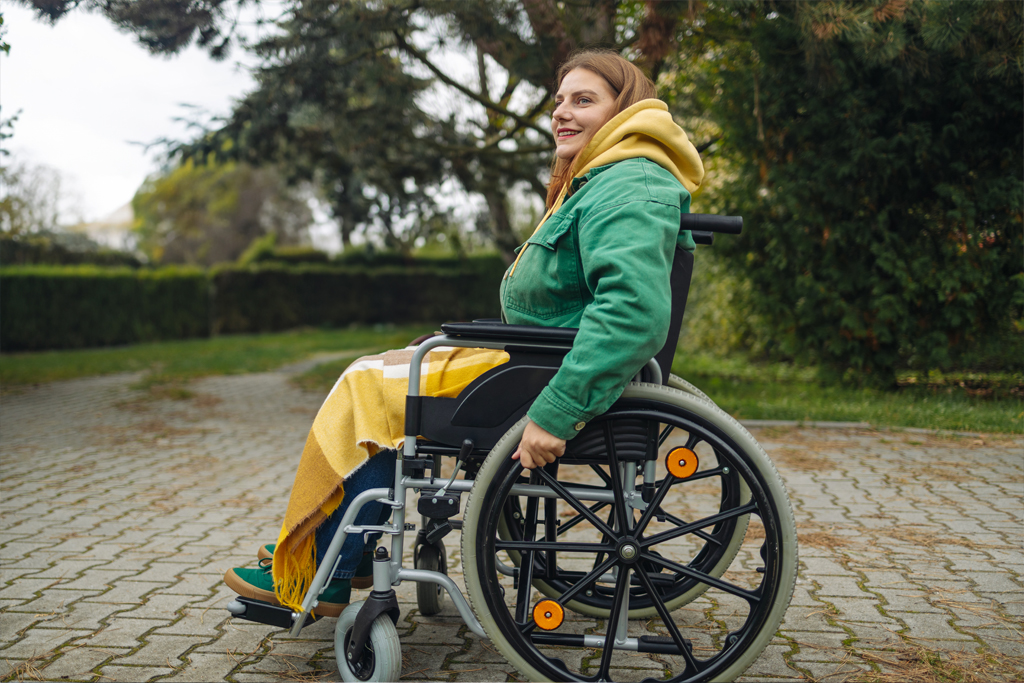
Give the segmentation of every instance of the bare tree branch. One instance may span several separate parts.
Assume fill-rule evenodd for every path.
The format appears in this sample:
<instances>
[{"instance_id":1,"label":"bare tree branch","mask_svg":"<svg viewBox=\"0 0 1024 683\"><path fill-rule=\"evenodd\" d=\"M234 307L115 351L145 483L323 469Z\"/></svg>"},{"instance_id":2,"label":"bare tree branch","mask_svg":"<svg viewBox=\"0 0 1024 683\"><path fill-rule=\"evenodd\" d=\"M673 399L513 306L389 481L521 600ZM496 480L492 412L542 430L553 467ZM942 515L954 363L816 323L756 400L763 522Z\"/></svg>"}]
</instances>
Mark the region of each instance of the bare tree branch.
<instances>
[{"instance_id":1,"label":"bare tree branch","mask_svg":"<svg viewBox=\"0 0 1024 683\"><path fill-rule=\"evenodd\" d=\"M407 42L400 33L394 32L398 46L404 51L415 58L427 67L436 77L447 85L456 89L488 109L513 119L525 127L531 128L545 136L549 133L532 122L466 87L448 76L428 59L422 52Z\"/></svg>"}]
</instances>

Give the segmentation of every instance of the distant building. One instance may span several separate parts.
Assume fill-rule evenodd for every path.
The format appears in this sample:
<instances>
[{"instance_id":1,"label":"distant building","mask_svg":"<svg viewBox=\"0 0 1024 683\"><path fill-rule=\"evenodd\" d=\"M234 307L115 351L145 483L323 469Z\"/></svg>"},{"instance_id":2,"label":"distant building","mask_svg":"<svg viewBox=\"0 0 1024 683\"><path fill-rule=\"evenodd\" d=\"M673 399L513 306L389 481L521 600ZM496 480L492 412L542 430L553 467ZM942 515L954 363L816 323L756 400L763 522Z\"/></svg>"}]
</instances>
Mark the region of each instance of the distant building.
<instances>
[{"instance_id":1,"label":"distant building","mask_svg":"<svg viewBox=\"0 0 1024 683\"><path fill-rule=\"evenodd\" d=\"M108 215L94 222L83 223L66 228L71 232L75 232L84 235L102 246L117 250L130 252L135 250L137 243L136 237L132 231L132 227L134 220L134 214L130 203L127 203Z\"/></svg>"}]
</instances>

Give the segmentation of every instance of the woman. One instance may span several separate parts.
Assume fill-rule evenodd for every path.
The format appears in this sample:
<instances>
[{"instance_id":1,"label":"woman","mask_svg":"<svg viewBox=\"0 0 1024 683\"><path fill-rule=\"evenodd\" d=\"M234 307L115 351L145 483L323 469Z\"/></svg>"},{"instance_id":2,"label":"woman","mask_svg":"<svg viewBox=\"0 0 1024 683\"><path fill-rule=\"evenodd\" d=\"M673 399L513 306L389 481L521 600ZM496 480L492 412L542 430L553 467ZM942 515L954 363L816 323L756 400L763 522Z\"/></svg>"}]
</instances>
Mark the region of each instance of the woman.
<instances>
[{"instance_id":1,"label":"woman","mask_svg":"<svg viewBox=\"0 0 1024 683\"><path fill-rule=\"evenodd\" d=\"M551 127L556 147L547 199L548 212L504 276L500 292L503 316L507 323L580 328L571 351L527 413L530 419L515 457L528 469L549 463L564 453L566 441L612 404L629 381L666 342L671 302L669 275L677 243L689 250L695 248L689 233L679 233L680 213L689 211L690 196L704 177L699 154L656 96L654 85L638 68L611 51L595 50L576 53L559 70ZM228 570L224 581L239 594L298 610L305 592L350 500L368 488L391 486L394 475L394 458L376 453L400 445L410 350L359 359L345 372L318 413L301 459L278 544L261 547L261 568ZM454 396L478 375L508 360L504 352L473 349L432 350L420 392L434 396ZM347 536L332 582L321 597L317 613L336 617L349 601L351 585L367 586L370 566L361 534ZM389 511L381 504L363 506L355 524L380 524Z\"/></svg>"}]
</instances>

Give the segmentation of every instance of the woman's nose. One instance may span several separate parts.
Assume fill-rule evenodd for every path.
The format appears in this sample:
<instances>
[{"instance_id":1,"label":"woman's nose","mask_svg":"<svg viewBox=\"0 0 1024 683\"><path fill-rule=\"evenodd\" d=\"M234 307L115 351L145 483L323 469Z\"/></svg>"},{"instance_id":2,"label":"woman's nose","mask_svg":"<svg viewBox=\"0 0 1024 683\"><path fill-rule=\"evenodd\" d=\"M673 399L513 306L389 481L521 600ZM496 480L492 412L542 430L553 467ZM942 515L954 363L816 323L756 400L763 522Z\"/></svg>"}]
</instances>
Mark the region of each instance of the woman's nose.
<instances>
[{"instance_id":1,"label":"woman's nose","mask_svg":"<svg viewBox=\"0 0 1024 683\"><path fill-rule=\"evenodd\" d=\"M570 117L568 110L563 102L556 106L556 107L552 114L552 118L556 120L561 121L568 120Z\"/></svg>"}]
</instances>

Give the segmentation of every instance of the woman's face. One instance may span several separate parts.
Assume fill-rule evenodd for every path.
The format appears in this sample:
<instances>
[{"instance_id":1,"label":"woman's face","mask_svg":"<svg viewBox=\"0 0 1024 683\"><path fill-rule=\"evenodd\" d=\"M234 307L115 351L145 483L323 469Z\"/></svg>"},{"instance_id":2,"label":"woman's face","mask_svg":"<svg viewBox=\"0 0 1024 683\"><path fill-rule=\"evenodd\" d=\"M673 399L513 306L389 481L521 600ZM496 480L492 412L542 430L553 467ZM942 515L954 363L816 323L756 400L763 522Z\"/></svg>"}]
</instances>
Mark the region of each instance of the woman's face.
<instances>
[{"instance_id":1,"label":"woman's face","mask_svg":"<svg viewBox=\"0 0 1024 683\"><path fill-rule=\"evenodd\" d=\"M551 125L556 147L555 153L558 158L570 160L587 145L596 132L615 114L615 93L603 77L587 69L577 68L565 75L555 96L555 109L552 115Z\"/></svg>"}]
</instances>

